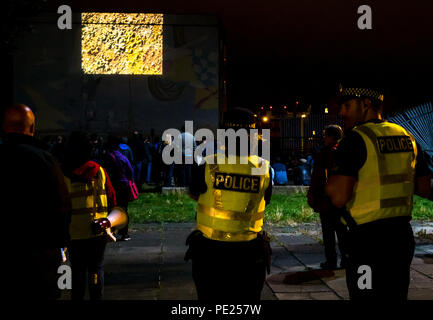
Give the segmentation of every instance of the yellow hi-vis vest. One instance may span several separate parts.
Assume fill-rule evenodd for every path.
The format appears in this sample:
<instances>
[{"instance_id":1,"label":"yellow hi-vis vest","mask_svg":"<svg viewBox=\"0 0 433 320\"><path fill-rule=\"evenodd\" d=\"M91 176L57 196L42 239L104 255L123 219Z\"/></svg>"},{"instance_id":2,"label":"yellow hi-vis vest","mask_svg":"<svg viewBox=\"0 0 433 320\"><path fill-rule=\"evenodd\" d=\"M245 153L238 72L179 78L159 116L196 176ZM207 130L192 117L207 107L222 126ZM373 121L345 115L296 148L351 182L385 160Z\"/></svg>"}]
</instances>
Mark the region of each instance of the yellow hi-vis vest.
<instances>
[{"instance_id":1,"label":"yellow hi-vis vest","mask_svg":"<svg viewBox=\"0 0 433 320\"><path fill-rule=\"evenodd\" d=\"M93 233L91 229L91 225L93 221L102 218L106 218L108 214L107 201L107 197L105 188L106 178L105 173L102 167L100 167L99 171L93 180L86 182L71 181L68 177L65 177L65 181L71 196L72 208L70 230L70 235L72 240L81 239L86 239L98 236Z\"/></svg>"},{"instance_id":2,"label":"yellow hi-vis vest","mask_svg":"<svg viewBox=\"0 0 433 320\"><path fill-rule=\"evenodd\" d=\"M240 164L240 157L236 157L236 164L228 164L228 158L225 158L227 164L217 164L217 155L210 155L205 158L206 162L205 167L205 180L207 187L207 191L199 196L197 208L197 229L201 231L207 238L220 241L248 241L256 238L258 233L262 229L265 206L264 193L270 182L269 171L269 162L257 156L252 156L248 157L248 164ZM260 175L252 175L252 168L261 168ZM214 164L209 164L210 157L214 157Z\"/></svg>"},{"instance_id":3,"label":"yellow hi-vis vest","mask_svg":"<svg viewBox=\"0 0 433 320\"><path fill-rule=\"evenodd\" d=\"M346 207L357 224L363 224L382 219L401 216L410 216L412 210L417 149L415 140L408 131L398 125L389 122L375 123L368 122L352 129L360 134L366 146L367 154L366 162L360 170L358 180L354 187L354 191Z\"/></svg>"}]
</instances>

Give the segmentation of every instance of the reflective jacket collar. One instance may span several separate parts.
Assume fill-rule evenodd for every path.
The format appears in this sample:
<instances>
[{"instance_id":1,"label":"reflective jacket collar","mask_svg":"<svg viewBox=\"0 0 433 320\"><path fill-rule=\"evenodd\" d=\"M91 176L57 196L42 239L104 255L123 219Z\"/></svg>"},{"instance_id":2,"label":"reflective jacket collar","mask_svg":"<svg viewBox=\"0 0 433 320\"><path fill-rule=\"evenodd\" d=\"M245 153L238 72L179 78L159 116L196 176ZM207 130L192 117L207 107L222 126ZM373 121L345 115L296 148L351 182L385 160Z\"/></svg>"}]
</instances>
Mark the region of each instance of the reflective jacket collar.
<instances>
[{"instance_id":1,"label":"reflective jacket collar","mask_svg":"<svg viewBox=\"0 0 433 320\"><path fill-rule=\"evenodd\" d=\"M372 119L358 123L355 125L345 130L345 132L351 131L354 127L360 126L367 123L377 123L375 124L386 122L386 120L382 119Z\"/></svg>"}]
</instances>

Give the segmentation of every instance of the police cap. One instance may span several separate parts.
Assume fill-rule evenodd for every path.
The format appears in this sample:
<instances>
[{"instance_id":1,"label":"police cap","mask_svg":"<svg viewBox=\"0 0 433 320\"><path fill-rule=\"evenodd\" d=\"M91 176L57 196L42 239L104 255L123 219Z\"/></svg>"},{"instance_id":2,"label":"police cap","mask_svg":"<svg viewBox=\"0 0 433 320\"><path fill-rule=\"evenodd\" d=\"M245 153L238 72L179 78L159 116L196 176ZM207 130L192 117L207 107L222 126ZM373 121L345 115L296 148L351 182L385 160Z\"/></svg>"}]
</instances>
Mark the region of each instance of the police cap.
<instances>
[{"instance_id":1,"label":"police cap","mask_svg":"<svg viewBox=\"0 0 433 320\"><path fill-rule=\"evenodd\" d=\"M338 88L337 97L337 104L341 104L351 99L358 98L368 98L374 100L382 101L383 103L384 97L383 92L379 89L372 88L368 86L355 86L351 85L349 86L345 86L340 83Z\"/></svg>"}]
</instances>

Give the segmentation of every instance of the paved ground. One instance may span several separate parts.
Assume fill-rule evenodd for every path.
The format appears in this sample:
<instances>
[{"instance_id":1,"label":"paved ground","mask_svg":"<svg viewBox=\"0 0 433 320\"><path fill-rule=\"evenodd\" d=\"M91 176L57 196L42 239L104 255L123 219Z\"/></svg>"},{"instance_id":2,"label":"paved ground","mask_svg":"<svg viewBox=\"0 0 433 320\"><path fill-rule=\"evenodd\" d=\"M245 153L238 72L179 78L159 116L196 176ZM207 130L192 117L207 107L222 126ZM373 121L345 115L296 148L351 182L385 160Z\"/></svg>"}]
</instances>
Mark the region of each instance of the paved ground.
<instances>
[{"instance_id":1,"label":"paved ground","mask_svg":"<svg viewBox=\"0 0 433 320\"><path fill-rule=\"evenodd\" d=\"M308 275L312 272L304 272L309 269L319 269L320 262L324 261L323 249L320 228L316 225L305 225L295 228L272 229L275 240L273 244L274 252L271 274L267 279L267 283L276 297L281 300L340 300L349 298L345 280L345 270L337 270L330 273L326 272L318 279L289 285L283 283L284 278L289 274L302 271ZM417 246L411 269L411 282L409 290L409 299L433 300L433 258L428 258L425 254L433 254L433 241L417 237ZM421 230L427 230L432 225L424 226L415 223L414 228L415 234Z\"/></svg>"},{"instance_id":2,"label":"paved ground","mask_svg":"<svg viewBox=\"0 0 433 320\"><path fill-rule=\"evenodd\" d=\"M191 274L191 263L186 263L183 259L186 248L185 239L195 225L191 223L152 224L133 226L131 234L133 240L126 242L110 243L107 248L105 266L105 299L142 300L192 300L197 298ZM331 300L348 299L348 293L346 287L344 270L338 270L307 281L294 284L286 284L282 282L288 274L303 271L304 276L312 273L307 270L319 268L320 262L324 261L323 248L321 241L320 225L316 224L303 224L296 226L280 228L272 227L267 228L271 234L273 251L271 274L267 278L266 284L262 294L262 300ZM424 239L418 238L415 256L411 268L411 283L409 291L409 299L424 299L433 300L433 259L426 256L426 254L433 254L433 241ZM423 225L414 224L416 234L421 228L430 232L432 224Z\"/></svg>"}]
</instances>

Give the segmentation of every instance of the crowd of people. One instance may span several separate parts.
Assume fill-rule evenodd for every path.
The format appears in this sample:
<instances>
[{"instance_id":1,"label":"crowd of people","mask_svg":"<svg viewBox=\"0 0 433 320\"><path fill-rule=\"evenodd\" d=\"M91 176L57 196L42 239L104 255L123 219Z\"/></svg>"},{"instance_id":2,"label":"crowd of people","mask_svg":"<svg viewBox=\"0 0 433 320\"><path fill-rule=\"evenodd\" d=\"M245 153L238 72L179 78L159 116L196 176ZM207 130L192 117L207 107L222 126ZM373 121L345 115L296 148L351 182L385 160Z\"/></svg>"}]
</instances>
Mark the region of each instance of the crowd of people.
<instances>
[{"instance_id":1,"label":"crowd of people","mask_svg":"<svg viewBox=\"0 0 433 320\"><path fill-rule=\"evenodd\" d=\"M275 157L275 161L271 162L271 167L273 172L273 176L272 178L274 185L301 185L306 186L310 185L311 176L313 169L314 160L313 155L309 154L303 155L295 154L294 152L284 160L279 156Z\"/></svg>"},{"instance_id":2,"label":"crowd of people","mask_svg":"<svg viewBox=\"0 0 433 320\"><path fill-rule=\"evenodd\" d=\"M134 173L134 180L140 190L158 186L167 187L189 187L191 183L191 171L192 165L187 163L166 165L162 159L163 148L170 143L167 139L162 140L158 137L144 135L135 130L129 137L123 136L119 137L119 152L127 158L133 169ZM271 167L273 172L272 181L274 185L302 185L309 186L314 162L314 155L319 150L321 146L316 146L312 152L312 154L308 153L293 152L286 157L278 156L271 163ZM60 135L56 136L47 135L42 140L46 145L47 149L59 163L63 162L65 154L65 147L68 137ZM100 163L107 152L108 146L108 141L112 136L92 134L90 136L92 147L92 158L95 162ZM183 146L185 146L185 139L191 139L192 150L182 148L183 159L193 156L196 148L203 143L206 144L206 140L198 141L189 133L183 132L183 127L181 135ZM204 149L203 156L206 156L206 149Z\"/></svg>"},{"instance_id":3,"label":"crowd of people","mask_svg":"<svg viewBox=\"0 0 433 320\"><path fill-rule=\"evenodd\" d=\"M14 105L6 109L3 116L0 167L4 193L4 212L13 216L13 225L4 229L6 238L13 242L2 242L2 251L7 257L6 289L11 297L21 298L24 288L31 297L53 299L58 298L57 271L67 247L72 268L72 299L82 300L87 285L91 299L101 299L104 283L104 252L109 239L124 241L130 240L128 229L128 204L138 197L137 185L187 186L191 197L197 201L196 221L197 227L186 240L188 247L184 260L192 260L192 273L200 301L213 301L219 298L259 300L266 276L270 272L271 240L262 229L266 206L271 202L273 179L280 185L288 182L286 165L278 157L273 164L251 152L241 156L239 142L235 151L224 148L225 163L208 161L196 166L191 160L198 145L207 141L196 142L191 134L182 131L177 141L182 141L182 164L164 164L161 151L175 140L169 135L158 142L135 131L129 139L112 135L106 137L75 131L66 138L59 136L45 144L35 138L35 116L27 105ZM375 91L361 88L349 88L339 94L340 113L344 118L345 132L334 124L325 128L323 145L310 157L300 159L297 165L300 184L311 185L307 194L308 204L321 215L326 261L320 266L325 269L337 269L336 233L342 258L339 266L346 269L346 278L350 299L407 299L410 269L415 244L410 222L414 193L427 199L431 194L430 174L423 152L410 133L400 126L383 120L381 114L383 97ZM237 108L226 113L222 128L255 128L255 117L249 110ZM368 266L373 274L373 288L359 287L359 267ZM116 226L109 217L114 211L123 213L127 221L119 227L116 239L110 230ZM207 160L216 160L217 154L204 148L202 156ZM228 164L228 158L233 155L237 158L236 164Z\"/></svg>"},{"instance_id":4,"label":"crowd of people","mask_svg":"<svg viewBox=\"0 0 433 320\"><path fill-rule=\"evenodd\" d=\"M110 141L116 138L117 151L121 154L126 157L133 170L133 178L136 184L139 189L145 189L149 187L161 186L166 187L188 187L191 183L191 171L192 165L185 161L181 164L172 164L168 165L163 162L162 155L164 147L175 140L172 136L171 141L159 137L143 135L137 131L133 131L129 137L122 136L89 134L92 147L91 154L91 159L97 163L101 163L106 155L110 152ZM45 147L60 164L64 162L67 142L69 138L61 135L55 136L46 135L42 140ZM183 159L192 158L195 150L202 143L206 144L206 140L196 141L190 133L184 132L182 127L181 137L183 146L182 151ZM191 140L192 149L185 148L189 143L188 139ZM202 155L206 155L206 148Z\"/></svg>"}]
</instances>

